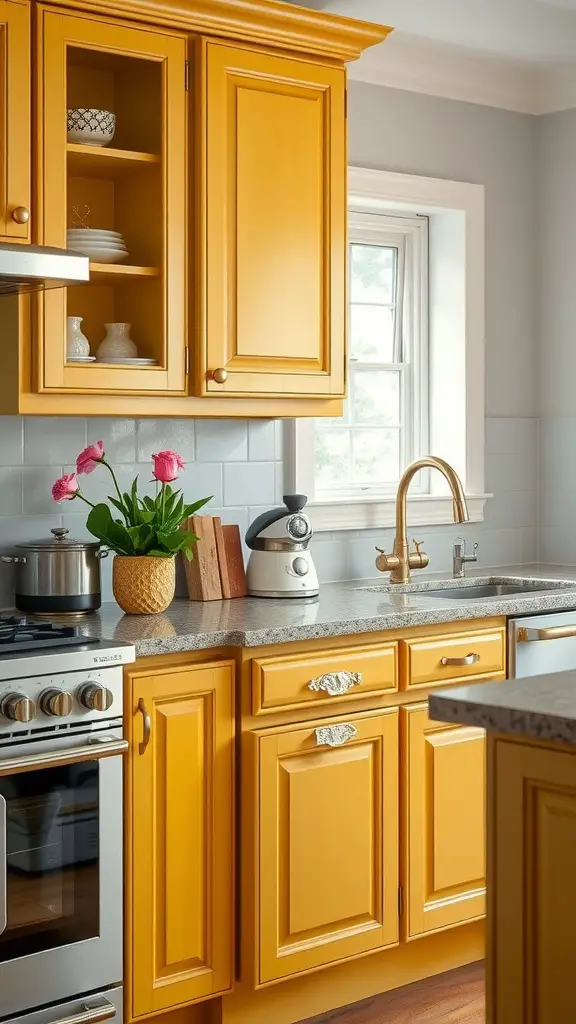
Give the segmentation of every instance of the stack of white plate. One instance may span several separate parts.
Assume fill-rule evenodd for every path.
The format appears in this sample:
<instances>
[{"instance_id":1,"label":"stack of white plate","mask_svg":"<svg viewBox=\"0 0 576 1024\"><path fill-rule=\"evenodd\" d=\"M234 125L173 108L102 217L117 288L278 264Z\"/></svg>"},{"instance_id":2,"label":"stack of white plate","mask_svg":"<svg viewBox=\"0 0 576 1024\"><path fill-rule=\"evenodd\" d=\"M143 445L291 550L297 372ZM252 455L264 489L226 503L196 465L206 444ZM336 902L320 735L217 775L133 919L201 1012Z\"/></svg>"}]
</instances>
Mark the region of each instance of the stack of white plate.
<instances>
[{"instance_id":1,"label":"stack of white plate","mask_svg":"<svg viewBox=\"0 0 576 1024\"><path fill-rule=\"evenodd\" d=\"M80 228L72 228L67 231L67 248L76 251L88 256L92 262L111 264L119 262L127 258L129 254L124 241L123 236L120 232L102 229Z\"/></svg>"}]
</instances>

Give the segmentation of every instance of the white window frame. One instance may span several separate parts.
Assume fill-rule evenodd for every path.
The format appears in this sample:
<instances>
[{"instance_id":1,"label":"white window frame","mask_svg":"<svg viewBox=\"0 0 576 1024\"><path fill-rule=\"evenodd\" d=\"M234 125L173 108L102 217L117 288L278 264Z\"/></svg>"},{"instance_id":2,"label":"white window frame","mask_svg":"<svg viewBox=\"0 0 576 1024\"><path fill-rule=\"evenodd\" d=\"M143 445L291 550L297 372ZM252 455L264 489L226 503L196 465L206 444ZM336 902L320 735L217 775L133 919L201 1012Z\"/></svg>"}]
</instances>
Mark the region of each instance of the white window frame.
<instances>
[{"instance_id":1,"label":"white window frame","mask_svg":"<svg viewBox=\"0 0 576 1024\"><path fill-rule=\"evenodd\" d=\"M487 495L484 490L484 300L484 188L480 185L353 167L348 168L348 206L350 212L415 214L427 216L430 225L429 324L429 453L443 457L455 467L465 485L471 522L481 522ZM313 420L295 420L286 422L284 437L285 490L308 493L311 518L315 531L388 527L394 524L395 494L317 502L314 497ZM410 526L453 522L452 499L442 475L430 472L427 491L418 493L410 486L408 513ZM450 408L450 417L445 416L447 402Z\"/></svg>"}]
</instances>

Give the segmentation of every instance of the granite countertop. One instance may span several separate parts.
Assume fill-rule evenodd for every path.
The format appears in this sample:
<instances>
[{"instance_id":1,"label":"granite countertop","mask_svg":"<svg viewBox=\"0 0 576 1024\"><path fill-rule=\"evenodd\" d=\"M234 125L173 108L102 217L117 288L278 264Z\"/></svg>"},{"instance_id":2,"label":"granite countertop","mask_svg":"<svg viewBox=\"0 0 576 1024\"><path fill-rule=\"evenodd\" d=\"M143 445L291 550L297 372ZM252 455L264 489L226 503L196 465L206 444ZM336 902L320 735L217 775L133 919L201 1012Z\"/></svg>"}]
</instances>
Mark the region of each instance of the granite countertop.
<instances>
[{"instance_id":1,"label":"granite countertop","mask_svg":"<svg viewBox=\"0 0 576 1024\"><path fill-rule=\"evenodd\" d=\"M399 585L387 590L387 578L322 585L319 599L267 599L251 598L211 602L175 601L165 613L153 616L126 616L114 602L104 604L99 612L82 620L81 629L88 635L135 644L137 657L220 647L252 647L318 638L341 636L470 619L576 609L576 567L572 571L555 567L525 566L500 567L495 573L486 568L469 574L467 579L457 581L444 574L425 574L409 585ZM490 577L492 581L511 576L538 578L551 581L554 587L546 592L452 602L429 588L467 586L474 576Z\"/></svg>"},{"instance_id":2,"label":"granite countertop","mask_svg":"<svg viewBox=\"0 0 576 1024\"><path fill-rule=\"evenodd\" d=\"M567 671L500 682L477 684L452 688L432 694L429 699L430 716L440 721L477 726L490 731L576 745L576 670Z\"/></svg>"}]
</instances>

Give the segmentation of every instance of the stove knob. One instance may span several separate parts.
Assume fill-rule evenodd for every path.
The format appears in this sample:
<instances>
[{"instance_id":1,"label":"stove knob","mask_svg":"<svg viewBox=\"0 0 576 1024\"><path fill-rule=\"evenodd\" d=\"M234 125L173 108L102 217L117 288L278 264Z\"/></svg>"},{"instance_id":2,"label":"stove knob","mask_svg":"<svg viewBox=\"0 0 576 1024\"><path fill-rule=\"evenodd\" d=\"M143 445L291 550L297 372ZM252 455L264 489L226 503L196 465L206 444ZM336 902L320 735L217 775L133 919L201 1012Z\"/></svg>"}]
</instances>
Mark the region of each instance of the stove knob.
<instances>
[{"instance_id":1,"label":"stove knob","mask_svg":"<svg viewBox=\"0 0 576 1024\"><path fill-rule=\"evenodd\" d=\"M12 721L23 723L29 722L35 718L36 714L36 706L35 702L23 694L17 693L9 693L0 699L0 713L6 718Z\"/></svg>"},{"instance_id":2,"label":"stove knob","mask_svg":"<svg viewBox=\"0 0 576 1024\"><path fill-rule=\"evenodd\" d=\"M43 713L49 716L58 717L66 717L72 712L73 704L73 696L68 692L57 689L49 689L41 693L39 700L40 707Z\"/></svg>"},{"instance_id":3,"label":"stove knob","mask_svg":"<svg viewBox=\"0 0 576 1024\"><path fill-rule=\"evenodd\" d=\"M85 684L81 689L78 696L81 704L88 710L105 712L110 708L113 702L113 693L101 684Z\"/></svg>"}]
</instances>

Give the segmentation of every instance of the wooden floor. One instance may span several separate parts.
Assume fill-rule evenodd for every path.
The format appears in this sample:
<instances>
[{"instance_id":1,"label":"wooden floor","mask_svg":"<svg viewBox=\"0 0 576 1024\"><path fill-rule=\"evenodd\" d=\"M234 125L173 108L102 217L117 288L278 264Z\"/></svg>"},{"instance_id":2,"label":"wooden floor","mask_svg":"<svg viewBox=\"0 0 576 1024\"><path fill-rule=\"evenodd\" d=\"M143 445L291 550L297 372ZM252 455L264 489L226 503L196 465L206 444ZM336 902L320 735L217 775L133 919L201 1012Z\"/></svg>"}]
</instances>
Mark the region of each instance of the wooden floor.
<instances>
[{"instance_id":1,"label":"wooden floor","mask_svg":"<svg viewBox=\"0 0 576 1024\"><path fill-rule=\"evenodd\" d=\"M484 965L480 963L468 966L364 1001L311 1019L301 1024L485 1024Z\"/></svg>"}]
</instances>

